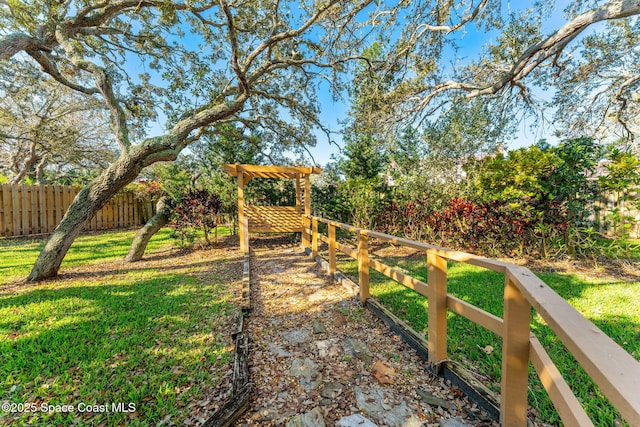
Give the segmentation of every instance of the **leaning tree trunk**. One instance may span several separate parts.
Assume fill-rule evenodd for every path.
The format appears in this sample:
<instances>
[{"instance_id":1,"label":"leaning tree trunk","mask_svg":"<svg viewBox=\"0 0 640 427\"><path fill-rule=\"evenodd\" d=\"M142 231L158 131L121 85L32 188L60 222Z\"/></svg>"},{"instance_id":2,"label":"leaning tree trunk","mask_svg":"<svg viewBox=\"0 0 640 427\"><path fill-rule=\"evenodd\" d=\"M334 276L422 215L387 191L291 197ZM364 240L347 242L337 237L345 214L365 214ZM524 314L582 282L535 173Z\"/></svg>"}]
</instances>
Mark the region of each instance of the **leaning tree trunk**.
<instances>
[{"instance_id":1,"label":"leaning tree trunk","mask_svg":"<svg viewBox=\"0 0 640 427\"><path fill-rule=\"evenodd\" d=\"M45 246L40 253L27 279L28 283L56 276L63 260L69 248L88 220L105 205L117 193L136 178L143 168L157 161L170 160L175 160L181 148L175 148L175 140L170 136L149 138L139 145L124 153L101 174L87 186L81 190L68 209L60 223L49 238Z\"/></svg>"},{"instance_id":2,"label":"leaning tree trunk","mask_svg":"<svg viewBox=\"0 0 640 427\"><path fill-rule=\"evenodd\" d=\"M133 262L141 260L149 241L153 235L169 222L171 213L171 204L169 198L165 196L160 198L157 202L156 207L156 212L137 233L131 245L129 252L124 259L126 262Z\"/></svg>"}]
</instances>

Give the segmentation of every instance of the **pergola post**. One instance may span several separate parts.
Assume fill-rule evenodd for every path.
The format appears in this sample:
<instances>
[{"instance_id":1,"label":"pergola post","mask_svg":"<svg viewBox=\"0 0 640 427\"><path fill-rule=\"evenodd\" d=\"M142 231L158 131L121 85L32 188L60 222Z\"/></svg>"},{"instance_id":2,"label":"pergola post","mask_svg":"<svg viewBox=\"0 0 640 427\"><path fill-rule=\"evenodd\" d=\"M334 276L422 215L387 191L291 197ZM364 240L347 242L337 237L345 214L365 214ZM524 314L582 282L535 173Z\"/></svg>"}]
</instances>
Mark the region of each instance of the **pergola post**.
<instances>
[{"instance_id":1,"label":"pergola post","mask_svg":"<svg viewBox=\"0 0 640 427\"><path fill-rule=\"evenodd\" d=\"M306 216L307 215L311 215L311 200L310 193L311 195L310 179L310 175L306 173L304 177L305 179L304 201L304 207Z\"/></svg>"},{"instance_id":2,"label":"pergola post","mask_svg":"<svg viewBox=\"0 0 640 427\"><path fill-rule=\"evenodd\" d=\"M304 174L304 192L301 194L303 198L304 204L304 214L308 216L302 216L302 227L303 225L301 242L303 247L309 247L311 244L311 236L308 231L311 226L312 220L308 217L311 213L310 204L310 182L308 174Z\"/></svg>"},{"instance_id":3,"label":"pergola post","mask_svg":"<svg viewBox=\"0 0 640 427\"><path fill-rule=\"evenodd\" d=\"M301 189L300 174L296 174L295 177L296 198L296 205L294 205L298 208L299 212L301 212L302 198Z\"/></svg>"},{"instance_id":4,"label":"pergola post","mask_svg":"<svg viewBox=\"0 0 640 427\"><path fill-rule=\"evenodd\" d=\"M244 173L241 172L237 174L238 186L238 216L239 232L240 248L242 253L248 253L249 249L248 238L249 233L248 228L248 219L245 214L244 185Z\"/></svg>"}]
</instances>

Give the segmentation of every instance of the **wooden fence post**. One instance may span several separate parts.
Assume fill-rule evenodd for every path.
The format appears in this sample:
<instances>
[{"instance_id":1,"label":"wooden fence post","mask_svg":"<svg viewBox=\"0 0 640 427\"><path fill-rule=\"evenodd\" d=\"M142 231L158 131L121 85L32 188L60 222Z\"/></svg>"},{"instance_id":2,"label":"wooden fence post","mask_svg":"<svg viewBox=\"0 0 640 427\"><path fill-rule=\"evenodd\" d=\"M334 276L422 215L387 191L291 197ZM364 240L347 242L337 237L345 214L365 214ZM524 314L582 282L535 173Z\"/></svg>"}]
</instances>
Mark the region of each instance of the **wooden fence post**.
<instances>
[{"instance_id":1,"label":"wooden fence post","mask_svg":"<svg viewBox=\"0 0 640 427\"><path fill-rule=\"evenodd\" d=\"M312 250L311 255L314 260L318 254L318 219L315 217L313 217L312 222Z\"/></svg>"},{"instance_id":2,"label":"wooden fence post","mask_svg":"<svg viewBox=\"0 0 640 427\"><path fill-rule=\"evenodd\" d=\"M368 244L368 235L361 229L358 233L358 244L357 248L358 264L359 277L360 299L363 306L370 297L369 276L369 267Z\"/></svg>"},{"instance_id":3,"label":"wooden fence post","mask_svg":"<svg viewBox=\"0 0 640 427\"><path fill-rule=\"evenodd\" d=\"M502 364L501 391L501 425L506 426L527 427L528 370L529 352L530 316L531 308L530 304L511 279L507 276L505 281L504 300L504 318Z\"/></svg>"},{"instance_id":4,"label":"wooden fence post","mask_svg":"<svg viewBox=\"0 0 640 427\"><path fill-rule=\"evenodd\" d=\"M55 219L56 216L55 211L55 198L54 189L52 185L47 185L46 188L47 195L46 198L47 202L46 206L47 212L47 232L52 232L54 229L56 224Z\"/></svg>"},{"instance_id":5,"label":"wooden fence post","mask_svg":"<svg viewBox=\"0 0 640 427\"><path fill-rule=\"evenodd\" d=\"M329 273L333 281L335 275L336 269L336 227L334 223L329 223L328 226L329 250Z\"/></svg>"},{"instance_id":6,"label":"wooden fence post","mask_svg":"<svg viewBox=\"0 0 640 427\"><path fill-rule=\"evenodd\" d=\"M12 213L13 219L13 225L12 236L16 236L20 235L20 212L19 208L18 185L14 184L11 187L12 206L13 214Z\"/></svg>"},{"instance_id":7,"label":"wooden fence post","mask_svg":"<svg viewBox=\"0 0 640 427\"><path fill-rule=\"evenodd\" d=\"M58 185L54 185L54 200L55 220L55 224L53 224L54 230L61 221L64 215L65 210L63 204L63 200L61 187Z\"/></svg>"},{"instance_id":8,"label":"wooden fence post","mask_svg":"<svg viewBox=\"0 0 640 427\"><path fill-rule=\"evenodd\" d=\"M427 250L428 282L428 358L430 363L436 364L441 361L447 359L447 263L446 259L440 256L433 250Z\"/></svg>"},{"instance_id":9,"label":"wooden fence post","mask_svg":"<svg viewBox=\"0 0 640 427\"><path fill-rule=\"evenodd\" d=\"M30 198L30 213L31 217L30 224L30 234L38 234L39 230L38 217L39 219L38 210L38 199L37 188L40 186L32 185L29 192Z\"/></svg>"},{"instance_id":10,"label":"wooden fence post","mask_svg":"<svg viewBox=\"0 0 640 427\"><path fill-rule=\"evenodd\" d=\"M39 219L39 232L42 234L47 233L47 227L46 204L46 186L42 185L38 185L38 197Z\"/></svg>"},{"instance_id":11,"label":"wooden fence post","mask_svg":"<svg viewBox=\"0 0 640 427\"><path fill-rule=\"evenodd\" d=\"M2 184L3 192L3 207L4 229L4 236L9 236L13 235L13 221L12 198L12 189L11 185L7 184Z\"/></svg>"},{"instance_id":12,"label":"wooden fence post","mask_svg":"<svg viewBox=\"0 0 640 427\"><path fill-rule=\"evenodd\" d=\"M6 203L7 194L5 192L5 185L0 185L0 209L2 210L2 214L0 214L0 236L7 236L8 227L6 227L7 216L8 214Z\"/></svg>"},{"instance_id":13,"label":"wooden fence post","mask_svg":"<svg viewBox=\"0 0 640 427\"><path fill-rule=\"evenodd\" d=\"M237 175L238 213L239 237L241 253L245 254L249 252L248 241L248 219L245 223L246 215L245 211L244 188L245 183L244 176L244 172L240 171Z\"/></svg>"}]
</instances>

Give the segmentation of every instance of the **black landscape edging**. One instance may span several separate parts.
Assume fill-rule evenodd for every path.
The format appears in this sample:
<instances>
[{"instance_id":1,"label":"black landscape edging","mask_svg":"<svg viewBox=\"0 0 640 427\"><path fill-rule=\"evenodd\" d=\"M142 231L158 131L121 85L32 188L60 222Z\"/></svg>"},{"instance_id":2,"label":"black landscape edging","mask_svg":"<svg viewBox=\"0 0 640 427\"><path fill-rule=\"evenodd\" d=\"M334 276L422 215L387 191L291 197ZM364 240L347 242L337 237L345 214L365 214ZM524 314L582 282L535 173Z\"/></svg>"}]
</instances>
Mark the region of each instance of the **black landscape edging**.
<instances>
[{"instance_id":1,"label":"black landscape edging","mask_svg":"<svg viewBox=\"0 0 640 427\"><path fill-rule=\"evenodd\" d=\"M251 309L250 290L250 254L248 253L244 255L243 267L242 284L242 298L241 307L242 313L246 316L248 316Z\"/></svg>"},{"instance_id":2,"label":"black landscape edging","mask_svg":"<svg viewBox=\"0 0 640 427\"><path fill-rule=\"evenodd\" d=\"M476 380L469 372L456 362L448 360L437 365L433 364L428 364L426 370L449 381L458 388L473 402L477 404L495 421L499 421L500 415L499 404L497 399L493 393L485 386ZM426 361L428 361L428 342L423 336L415 331L407 324L381 305L375 300L371 298L367 302L367 307L391 328L395 332Z\"/></svg>"},{"instance_id":3,"label":"black landscape edging","mask_svg":"<svg viewBox=\"0 0 640 427\"><path fill-rule=\"evenodd\" d=\"M476 380L464 367L454 361L446 361L436 365L428 364L426 370L450 382L464 393L472 402L476 404L492 419L499 422L500 412L498 400L494 393L481 383ZM407 324L377 302L371 298L367 301L366 306L392 330L396 333L426 361L428 362L428 344L426 339ZM339 281L353 295L358 294L359 286L340 271L335 273L334 280ZM318 255L315 261L328 272L328 262ZM311 253L309 249L305 248L307 255Z\"/></svg>"},{"instance_id":4,"label":"black landscape edging","mask_svg":"<svg viewBox=\"0 0 640 427\"><path fill-rule=\"evenodd\" d=\"M248 357L249 353L248 335L244 331L244 317L248 316L251 308L250 299L250 255L245 253L243 265L241 313L235 319L231 329L231 335L235 342L235 351L231 397L201 426L204 427L228 427L232 425L248 410L251 391L249 381Z\"/></svg>"}]
</instances>

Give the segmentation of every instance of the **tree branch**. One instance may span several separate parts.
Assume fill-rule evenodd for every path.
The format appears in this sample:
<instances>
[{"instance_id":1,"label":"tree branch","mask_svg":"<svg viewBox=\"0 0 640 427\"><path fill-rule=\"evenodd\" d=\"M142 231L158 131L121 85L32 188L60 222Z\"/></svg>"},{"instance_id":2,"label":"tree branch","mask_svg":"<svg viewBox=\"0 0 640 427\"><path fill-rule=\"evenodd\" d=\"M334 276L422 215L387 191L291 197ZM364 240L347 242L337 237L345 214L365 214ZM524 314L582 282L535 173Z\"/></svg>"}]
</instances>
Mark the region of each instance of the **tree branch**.
<instances>
[{"instance_id":1,"label":"tree branch","mask_svg":"<svg viewBox=\"0 0 640 427\"><path fill-rule=\"evenodd\" d=\"M78 48L74 46L64 28L58 27L55 33L56 39L67 55L72 63L78 68L90 72L94 77L96 85L112 114L113 118L114 133L116 141L123 150L127 151L131 145L128 134L128 129L126 117L124 110L117 99L113 90L113 85L110 76L106 70L82 57L78 50Z\"/></svg>"},{"instance_id":2,"label":"tree branch","mask_svg":"<svg viewBox=\"0 0 640 427\"><path fill-rule=\"evenodd\" d=\"M249 93L249 85L247 81L245 71L239 64L239 50L235 25L230 9L226 1L220 0L220 5L225 15L227 20L228 34L232 52L232 56L231 60L234 71L238 79L240 87L243 93Z\"/></svg>"},{"instance_id":3,"label":"tree branch","mask_svg":"<svg viewBox=\"0 0 640 427\"><path fill-rule=\"evenodd\" d=\"M474 20L477 16L486 6L489 0L481 0L479 4L468 14L462 18L461 18L459 22L453 25L441 25L421 24L417 26L410 37L405 47L396 53L395 56L398 57L404 56L409 50L414 47L418 40L422 38L427 33L433 33L438 32L445 33L449 33L457 31L468 23Z\"/></svg>"},{"instance_id":4,"label":"tree branch","mask_svg":"<svg viewBox=\"0 0 640 427\"><path fill-rule=\"evenodd\" d=\"M424 97L420 103L420 108L424 108L437 96L445 91L457 90L465 92L468 99L483 95L491 95L497 93L509 85L516 85L535 69L548 59L556 56L573 40L587 28L593 24L607 20L620 19L640 14L640 2L629 0L617 0L608 3L598 8L582 14L572 19L553 34L540 42L528 48L518 59L508 72L492 85L483 87L454 81L448 81L432 88L428 95Z\"/></svg>"},{"instance_id":5,"label":"tree branch","mask_svg":"<svg viewBox=\"0 0 640 427\"><path fill-rule=\"evenodd\" d=\"M243 64L245 69L248 69L255 60L258 57L266 50L276 44L287 39L290 39L303 33L311 27L316 22L333 6L339 2L339 0L331 0L323 7L316 10L314 14L303 23L297 29L293 29L278 33L270 37L259 45L248 55Z\"/></svg>"}]
</instances>

